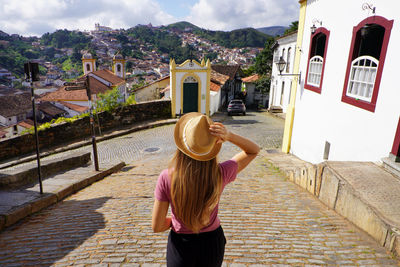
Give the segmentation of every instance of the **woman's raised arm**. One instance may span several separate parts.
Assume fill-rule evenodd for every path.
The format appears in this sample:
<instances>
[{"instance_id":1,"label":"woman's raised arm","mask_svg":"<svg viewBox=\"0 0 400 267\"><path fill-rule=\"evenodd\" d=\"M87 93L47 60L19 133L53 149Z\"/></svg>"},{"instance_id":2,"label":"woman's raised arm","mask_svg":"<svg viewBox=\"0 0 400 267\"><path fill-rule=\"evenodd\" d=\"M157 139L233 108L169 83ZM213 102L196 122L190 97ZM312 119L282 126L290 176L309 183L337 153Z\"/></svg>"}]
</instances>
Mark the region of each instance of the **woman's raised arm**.
<instances>
[{"instance_id":1,"label":"woman's raised arm","mask_svg":"<svg viewBox=\"0 0 400 267\"><path fill-rule=\"evenodd\" d=\"M236 161L238 165L238 173L242 170L256 157L260 150L260 148L257 144L250 140L246 138L231 132L221 123L216 122L210 126L210 133L220 139L218 142L228 141L232 143L242 149L242 151L231 158Z\"/></svg>"}]
</instances>

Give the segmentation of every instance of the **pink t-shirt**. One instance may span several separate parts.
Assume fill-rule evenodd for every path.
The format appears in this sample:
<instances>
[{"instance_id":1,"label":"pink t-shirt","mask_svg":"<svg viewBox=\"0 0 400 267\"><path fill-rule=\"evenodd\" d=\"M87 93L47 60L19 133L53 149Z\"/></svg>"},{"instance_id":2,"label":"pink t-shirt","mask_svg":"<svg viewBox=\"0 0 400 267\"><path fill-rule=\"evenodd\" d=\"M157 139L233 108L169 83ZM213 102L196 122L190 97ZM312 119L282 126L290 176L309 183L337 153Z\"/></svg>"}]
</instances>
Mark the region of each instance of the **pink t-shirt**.
<instances>
[{"instance_id":1,"label":"pink t-shirt","mask_svg":"<svg viewBox=\"0 0 400 267\"><path fill-rule=\"evenodd\" d=\"M168 169L164 169L161 173L158 179L156 187L154 194L156 199L160 201L168 201L171 205L172 230L178 233L185 233L183 234L193 233L192 231L184 226L183 222L176 217L170 194L171 183L171 179L168 173ZM233 160L229 160L219 164L221 171L223 181L222 190L229 183L235 180L237 173L238 167L237 163ZM218 217L218 203L217 205L210 215L210 221L209 225L201 229L200 232L207 232L212 231L216 229L220 226L220 221Z\"/></svg>"}]
</instances>

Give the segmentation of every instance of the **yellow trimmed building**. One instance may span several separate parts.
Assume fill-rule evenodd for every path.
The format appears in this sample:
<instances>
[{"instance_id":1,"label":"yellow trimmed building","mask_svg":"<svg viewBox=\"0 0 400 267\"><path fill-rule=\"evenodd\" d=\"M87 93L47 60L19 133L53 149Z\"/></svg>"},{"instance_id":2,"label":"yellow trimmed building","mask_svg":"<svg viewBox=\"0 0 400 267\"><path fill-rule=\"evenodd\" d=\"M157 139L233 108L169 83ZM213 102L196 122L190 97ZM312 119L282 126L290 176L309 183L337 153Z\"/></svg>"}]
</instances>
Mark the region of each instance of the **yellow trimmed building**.
<instances>
[{"instance_id":1,"label":"yellow trimmed building","mask_svg":"<svg viewBox=\"0 0 400 267\"><path fill-rule=\"evenodd\" d=\"M187 60L178 66L173 58L170 61L170 71L171 107L172 117L175 117L176 115L191 112L199 112L210 116L213 111L210 111L211 102L210 95L210 87L211 65L209 59L206 63L203 59L200 63L195 60ZM219 101L219 99L215 99L215 101Z\"/></svg>"}]
</instances>

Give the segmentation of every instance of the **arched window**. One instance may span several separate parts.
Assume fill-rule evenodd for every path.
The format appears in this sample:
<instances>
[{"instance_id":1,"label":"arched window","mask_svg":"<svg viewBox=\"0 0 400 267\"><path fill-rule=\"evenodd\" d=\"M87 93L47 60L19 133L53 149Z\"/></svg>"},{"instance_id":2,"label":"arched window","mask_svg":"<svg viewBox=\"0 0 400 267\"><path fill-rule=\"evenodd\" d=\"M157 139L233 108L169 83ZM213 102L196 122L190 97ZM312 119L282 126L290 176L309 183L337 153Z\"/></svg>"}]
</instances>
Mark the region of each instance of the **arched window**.
<instances>
[{"instance_id":1,"label":"arched window","mask_svg":"<svg viewBox=\"0 0 400 267\"><path fill-rule=\"evenodd\" d=\"M374 16L366 19L353 28L353 33L351 47L349 55L342 97L343 102L374 112L378 95L380 82L390 35L393 24L393 20L390 21L380 16Z\"/></svg>"},{"instance_id":2,"label":"arched window","mask_svg":"<svg viewBox=\"0 0 400 267\"><path fill-rule=\"evenodd\" d=\"M327 52L328 43L329 37L330 32L326 29L322 27L319 27L312 36L311 39L309 51L307 72L305 85L304 87L317 93L321 93L322 84L325 64L325 60Z\"/></svg>"},{"instance_id":3,"label":"arched window","mask_svg":"<svg viewBox=\"0 0 400 267\"><path fill-rule=\"evenodd\" d=\"M286 72L290 72L290 68L291 52L291 47L289 47L287 53L286 68Z\"/></svg>"},{"instance_id":4,"label":"arched window","mask_svg":"<svg viewBox=\"0 0 400 267\"><path fill-rule=\"evenodd\" d=\"M121 64L117 64L117 72L121 72Z\"/></svg>"},{"instance_id":5,"label":"arched window","mask_svg":"<svg viewBox=\"0 0 400 267\"><path fill-rule=\"evenodd\" d=\"M91 70L91 68L89 63L87 63L86 65L86 69L89 73Z\"/></svg>"}]
</instances>

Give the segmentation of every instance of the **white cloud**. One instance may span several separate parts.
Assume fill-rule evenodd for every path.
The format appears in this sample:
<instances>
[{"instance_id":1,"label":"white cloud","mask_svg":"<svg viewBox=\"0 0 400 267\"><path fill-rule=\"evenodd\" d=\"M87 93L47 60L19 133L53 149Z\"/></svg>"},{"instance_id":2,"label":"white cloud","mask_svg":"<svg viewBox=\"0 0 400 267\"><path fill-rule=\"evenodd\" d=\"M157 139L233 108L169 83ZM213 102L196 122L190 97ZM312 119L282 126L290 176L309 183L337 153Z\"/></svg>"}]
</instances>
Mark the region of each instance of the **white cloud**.
<instances>
[{"instance_id":1,"label":"white cloud","mask_svg":"<svg viewBox=\"0 0 400 267\"><path fill-rule=\"evenodd\" d=\"M171 23L176 20L172 16L162 11L160 5L154 0L122 0L118 1L108 0L26 0L22 1L16 0L0 0L0 30L10 33L16 33L24 35L41 35L46 32L65 28L70 30L77 29L81 30L94 28L94 24L98 22L102 25L109 26L113 28L128 28L140 24L152 23L156 25Z\"/></svg>"},{"instance_id":2,"label":"white cloud","mask_svg":"<svg viewBox=\"0 0 400 267\"><path fill-rule=\"evenodd\" d=\"M94 24L97 23L114 28L128 28L140 24L164 25L176 22L176 18L164 11L159 3L167 0L35 0L0 0L0 30L9 33L15 33L23 35L41 35L46 32L52 32L58 29L72 29L89 30L94 29ZM299 7L298 0L198 0L190 9L190 14L184 19L198 26L214 30L230 30L247 27L260 27L281 25L285 26L298 19L298 11ZM181 0L168 0L168 6L183 10ZM191 4L193 0L185 2L186 6Z\"/></svg>"},{"instance_id":3,"label":"white cloud","mask_svg":"<svg viewBox=\"0 0 400 267\"><path fill-rule=\"evenodd\" d=\"M216 30L231 30L240 28L251 27L257 28L269 26L287 26L293 21L298 20L298 15L299 5L297 0L249 0L245 1L241 0L201 0L192 7L190 15L186 19L198 26L205 28Z\"/></svg>"}]
</instances>

